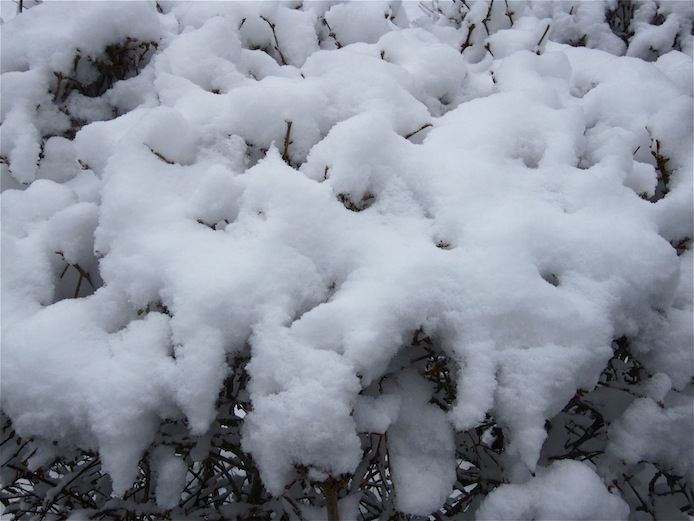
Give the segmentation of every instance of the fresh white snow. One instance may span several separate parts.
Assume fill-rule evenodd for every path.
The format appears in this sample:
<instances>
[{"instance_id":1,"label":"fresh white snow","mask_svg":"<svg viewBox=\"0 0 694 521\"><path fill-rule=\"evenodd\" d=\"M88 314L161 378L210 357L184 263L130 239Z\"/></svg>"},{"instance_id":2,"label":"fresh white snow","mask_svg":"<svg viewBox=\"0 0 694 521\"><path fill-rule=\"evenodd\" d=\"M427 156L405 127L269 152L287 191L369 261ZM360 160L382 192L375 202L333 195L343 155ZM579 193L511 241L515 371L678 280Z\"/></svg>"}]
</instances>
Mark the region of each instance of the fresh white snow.
<instances>
[{"instance_id":1,"label":"fresh white snow","mask_svg":"<svg viewBox=\"0 0 694 521\"><path fill-rule=\"evenodd\" d=\"M607 26L602 2L513 2L513 26L500 0L485 24L489 2L475 2L459 28L444 18L395 2L161 2L162 13L153 2L44 2L2 24L2 407L19 435L98 451L117 496L129 488L162 419L185 419L193 436L205 435L216 415L215 402L228 371L226 356L250 347L250 411L244 420L242 444L258 464L265 488L279 496L300 464L323 476L353 473L362 458L359 432L387 433L398 510L424 516L443 505L455 480L455 432L476 427L490 412L505 429L508 480L483 500L478 519L627 519L629 506L605 488L597 468L573 460L537 466L547 434L544 422L560 412L579 389L592 390L612 353L612 340L626 335L654 375L646 397L635 400L609 429L609 455L621 461L659 460L692 478L692 251L678 256L673 244L692 236L692 7L690 2L661 2L662 25L649 24L656 3L647 1L637 11L635 35L628 46ZM457 366L457 400L447 413L431 403L432 385L412 370L394 372L413 333L421 327ZM98 59L108 46L128 39L145 57L139 70L91 97ZM175 506L184 484L185 465L173 452L156 452L156 502L162 509ZM665 158L671 175L663 198L657 156ZM354 513L357 500L347 498L341 508ZM568 45L585 35L585 48ZM669 50L678 35L682 51Z\"/></svg>"}]
</instances>

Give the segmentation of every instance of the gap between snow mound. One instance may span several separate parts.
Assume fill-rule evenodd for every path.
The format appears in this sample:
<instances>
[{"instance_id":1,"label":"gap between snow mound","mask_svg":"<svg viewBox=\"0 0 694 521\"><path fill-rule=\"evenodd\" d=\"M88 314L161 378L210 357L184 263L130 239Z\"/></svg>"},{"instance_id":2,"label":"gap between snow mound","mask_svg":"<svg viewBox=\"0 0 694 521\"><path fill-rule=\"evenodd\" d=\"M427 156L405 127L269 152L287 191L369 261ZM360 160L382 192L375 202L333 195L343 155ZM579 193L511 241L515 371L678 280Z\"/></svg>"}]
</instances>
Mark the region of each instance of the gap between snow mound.
<instances>
[{"instance_id":1,"label":"gap between snow mound","mask_svg":"<svg viewBox=\"0 0 694 521\"><path fill-rule=\"evenodd\" d=\"M243 446L257 462L266 489L279 496L301 465L324 477L352 474L362 458L360 415L372 418L365 430L389 434L400 511L424 516L442 506L455 480L454 432L477 427L492 411L510 441L503 456L510 480L523 482L535 471L546 436L545 420L559 413L579 389L593 389L612 352L613 337L648 335L658 318L692 311L680 271L692 255L679 256L669 242L692 237L691 112L691 57L673 50L653 63L543 40L544 19L519 13L515 24L461 51L449 26L407 27L395 3L288 6L273 4L173 3L160 13L144 2L113 17L113 5L41 5L16 18L3 29L3 45L17 35L36 34L37 45L3 50L3 185L13 188L2 193L3 311L2 405L18 433L99 451L117 495L130 486L161 419L185 418L193 435L204 435L215 417L216 400L227 371L225 356L250 346L250 411L243 424ZM56 72L75 70L73 50L97 55L105 46L127 37L159 42L148 63L132 77L117 82L90 105L80 97L72 103L83 112L78 124L65 115L72 109L51 91ZM457 399L446 413L431 403L432 386L409 372L387 379L413 331L420 328L436 339L456 366ZM687 320L681 320L663 362L677 390L689 385ZM69 265L87 269L99 289L92 295L65 293L57 251ZM597 481L586 467L557 464L522 487L525 491L556 474L578 476L590 492ZM40 37L43 25L55 13L105 30L66 29ZM490 496L481 512L495 517L502 497L521 494L509 485ZM363 390L385 381L378 407L370 415ZM607 494L616 516L624 507ZM72 127L75 139L59 137ZM426 448L435 436L438 450Z\"/></svg>"}]
</instances>

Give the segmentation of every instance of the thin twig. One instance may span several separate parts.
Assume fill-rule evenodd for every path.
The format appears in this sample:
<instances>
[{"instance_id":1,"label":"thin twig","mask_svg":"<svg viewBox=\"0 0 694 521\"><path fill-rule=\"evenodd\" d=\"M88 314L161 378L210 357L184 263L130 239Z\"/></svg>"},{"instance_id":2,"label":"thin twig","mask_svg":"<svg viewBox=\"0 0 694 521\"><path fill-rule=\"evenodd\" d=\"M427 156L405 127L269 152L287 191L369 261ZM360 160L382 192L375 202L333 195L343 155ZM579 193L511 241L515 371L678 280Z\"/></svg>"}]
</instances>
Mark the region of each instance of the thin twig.
<instances>
[{"instance_id":1,"label":"thin twig","mask_svg":"<svg viewBox=\"0 0 694 521\"><path fill-rule=\"evenodd\" d=\"M266 22L270 26L273 36L275 43L275 49L278 53L280 57L282 65L287 65L287 62L279 46L279 44L275 29L275 24L269 21L264 15L260 15L260 18Z\"/></svg>"},{"instance_id":2,"label":"thin twig","mask_svg":"<svg viewBox=\"0 0 694 521\"><path fill-rule=\"evenodd\" d=\"M292 124L294 123L291 121L286 121L287 125L286 133L285 134L282 158L287 164L290 164L289 155L289 145L293 143L290 139Z\"/></svg>"},{"instance_id":3,"label":"thin twig","mask_svg":"<svg viewBox=\"0 0 694 521\"><path fill-rule=\"evenodd\" d=\"M511 27L513 27L514 23L513 16L514 12L510 10L508 2L508 0L503 0L505 1L506 11L505 13L508 18L509 18Z\"/></svg>"},{"instance_id":4,"label":"thin twig","mask_svg":"<svg viewBox=\"0 0 694 521\"><path fill-rule=\"evenodd\" d=\"M333 40L338 50L339 49L343 47L343 46L339 40L337 38L335 33L330 26L327 20L323 17L322 20L323 22L326 26L329 32L328 34Z\"/></svg>"},{"instance_id":5,"label":"thin twig","mask_svg":"<svg viewBox=\"0 0 694 521\"><path fill-rule=\"evenodd\" d=\"M468 27L468 32L465 41L461 44L460 53L462 54L466 49L472 45L471 41L471 37L473 32L476 27L475 23L471 23Z\"/></svg>"},{"instance_id":6,"label":"thin twig","mask_svg":"<svg viewBox=\"0 0 694 521\"><path fill-rule=\"evenodd\" d=\"M420 127L416 130L410 133L405 136L404 135L405 139L408 139L415 135L421 131L427 128L432 127L432 123L425 123Z\"/></svg>"},{"instance_id":7,"label":"thin twig","mask_svg":"<svg viewBox=\"0 0 694 521\"><path fill-rule=\"evenodd\" d=\"M491 20L491 17L494 0L490 0L489 6L486 14L485 17L482 22L484 26L488 36L490 35L489 28L488 30L487 22Z\"/></svg>"},{"instance_id":8,"label":"thin twig","mask_svg":"<svg viewBox=\"0 0 694 521\"><path fill-rule=\"evenodd\" d=\"M539 54L539 48L548 32L551 26L549 23L546 28L541 37L537 43L537 54Z\"/></svg>"},{"instance_id":9,"label":"thin twig","mask_svg":"<svg viewBox=\"0 0 694 521\"><path fill-rule=\"evenodd\" d=\"M164 162L170 165L176 164L174 162L168 159L163 155L159 152L155 150L151 147L148 144L147 146L152 153L153 154L159 159Z\"/></svg>"}]
</instances>

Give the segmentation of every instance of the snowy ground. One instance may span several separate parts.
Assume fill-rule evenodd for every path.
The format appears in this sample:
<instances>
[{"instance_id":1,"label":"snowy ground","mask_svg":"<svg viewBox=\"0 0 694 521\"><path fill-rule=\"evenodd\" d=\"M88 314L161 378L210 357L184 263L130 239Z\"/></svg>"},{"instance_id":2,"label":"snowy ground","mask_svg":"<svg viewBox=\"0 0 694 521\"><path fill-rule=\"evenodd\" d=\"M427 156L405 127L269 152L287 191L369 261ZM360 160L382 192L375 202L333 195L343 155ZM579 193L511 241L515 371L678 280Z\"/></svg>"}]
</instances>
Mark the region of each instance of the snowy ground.
<instances>
[{"instance_id":1,"label":"snowy ground","mask_svg":"<svg viewBox=\"0 0 694 521\"><path fill-rule=\"evenodd\" d=\"M363 433L387 434L396 510L426 516L448 501L457 479L457 433L473 430L493 416L504 435L503 484L480 501L479 519L626 519L636 507L609 484L628 466L647 461L692 483L692 162L692 3L646 1L635 6L628 33L605 13L618 2L424 2L287 2L143 2L46 2L17 15L2 1L2 318L2 407L16 433L36 445L33 469L74 448L96 451L118 497L133 485L143 454L159 454L158 506L173 509L179 502L190 455L151 449L163 420L185 421L192 437L203 437L217 426L218 397L234 355L249 353L248 415L242 414L241 447L256 463L268 494L280 497L303 467L315 482L354 473L363 457ZM549 462L547 421L559 415L574 397L595 388L622 337L644 371L630 399L612 405L604 459ZM406 347L414 336L425 338L450 361L455 398L437 405L435 385L411 361ZM348 519L359 513L359 497L348 495L340 504ZM306 517L328 515L307 505Z\"/></svg>"}]
</instances>

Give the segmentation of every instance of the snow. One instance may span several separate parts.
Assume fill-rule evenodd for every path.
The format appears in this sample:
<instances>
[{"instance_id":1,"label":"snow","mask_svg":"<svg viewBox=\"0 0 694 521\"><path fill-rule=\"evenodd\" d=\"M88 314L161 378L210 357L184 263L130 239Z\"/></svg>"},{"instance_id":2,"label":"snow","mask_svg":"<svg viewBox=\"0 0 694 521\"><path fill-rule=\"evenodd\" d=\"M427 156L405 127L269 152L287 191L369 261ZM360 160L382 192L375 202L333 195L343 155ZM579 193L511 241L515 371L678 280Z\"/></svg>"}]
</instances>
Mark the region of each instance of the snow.
<instances>
[{"instance_id":1,"label":"snow","mask_svg":"<svg viewBox=\"0 0 694 521\"><path fill-rule=\"evenodd\" d=\"M555 462L548 468L526 483L502 485L489 494L480 506L476 516L477 520L501 520L524 519L548 520L565 519L583 520L602 519L627 520L629 515L629 507L621 498L608 492L598 475L587 464L568 460Z\"/></svg>"},{"instance_id":2,"label":"snow","mask_svg":"<svg viewBox=\"0 0 694 521\"><path fill-rule=\"evenodd\" d=\"M385 16L387 2L356 2L348 4L344 3L333 6L324 16L330 27L335 34L335 40L342 46L358 42L373 43L377 42L379 38L389 31L389 22Z\"/></svg>"},{"instance_id":3,"label":"snow","mask_svg":"<svg viewBox=\"0 0 694 521\"><path fill-rule=\"evenodd\" d=\"M401 399L399 394L385 394L377 397L372 397L365 395L358 396L354 408L354 416L359 432L384 434L397 418L401 404Z\"/></svg>"},{"instance_id":4,"label":"snow","mask_svg":"<svg viewBox=\"0 0 694 521\"><path fill-rule=\"evenodd\" d=\"M431 390L425 381L417 375L404 372L398 379L402 401L397 421L388 432L389 452L392 463L394 485L396 492L396 507L401 511L417 515L426 515L440 506L448 496L455 480L455 449L452 429L443 411L429 402Z\"/></svg>"},{"instance_id":5,"label":"snow","mask_svg":"<svg viewBox=\"0 0 694 521\"><path fill-rule=\"evenodd\" d=\"M612 427L610 433L610 452L616 457L628 463L636 463L642 460L660 461L665 468L671 469L691 480L694 475L694 453L690 442L694 437L694 427L691 422L691 400L679 399L667 407L660 405L653 398L639 398L632 403L622 416Z\"/></svg>"},{"instance_id":6,"label":"snow","mask_svg":"<svg viewBox=\"0 0 694 521\"><path fill-rule=\"evenodd\" d=\"M28 9L14 18L2 30L3 61L1 69L3 73L9 71L25 71L31 68L40 68L47 67L56 72L69 72L77 50L85 56L98 56L107 45L124 40L127 37L143 40L156 40L161 37L160 24L155 10L147 3L137 3L124 10L115 2L104 2L84 4L80 2L69 1L59 3L47 2L36 9Z\"/></svg>"},{"instance_id":7,"label":"snow","mask_svg":"<svg viewBox=\"0 0 694 521\"><path fill-rule=\"evenodd\" d=\"M691 437L691 396L671 398L691 386L692 253L677 254L670 242L692 237L692 40L683 29L694 17L691 9L667 4L662 25L651 24L644 6L628 47L610 28L596 3L580 3L574 16L563 3L519 3L511 23L500 1L486 31L487 3L476 3L459 29L425 16L410 24L414 9L396 2L308 3L301 9L278 3L162 2L162 14L153 3L45 2L2 25L2 406L19 434L98 451L117 496L129 488L162 420L185 418L192 436L205 436L215 418L217 397L228 371L227 356L248 349L252 409L244 419L242 447L257 461L266 490L279 497L300 465L319 476L353 473L362 456L359 433L388 435L398 510L425 516L445 503L456 480L455 432L475 428L492 412L510 441L503 456L512 483L501 485L481 503L478 519L628 518L628 508L587 464L570 461L539 465L547 420L560 412L579 389L593 389L612 354L612 340L627 335L654 376L645 398L636 399L610 428L611 455L631 464L650 457L690 476L693 468L678 459ZM78 49L84 63L126 37L157 44L140 66L94 97L76 90L58 101L54 73L75 74L89 84L96 70L73 65ZM457 400L448 412L431 403L431 384L412 371L399 369L405 344L420 326L456 365ZM164 510L176 506L185 480L185 462L172 452L158 454L157 504ZM664 198L651 202L659 194L657 153L665 156L672 175ZM354 513L358 499L344 498L341 507ZM566 44L586 34L586 48ZM669 50L676 35L683 51ZM471 23L477 26L461 54Z\"/></svg>"},{"instance_id":8,"label":"snow","mask_svg":"<svg viewBox=\"0 0 694 521\"><path fill-rule=\"evenodd\" d=\"M186 483L187 466L183 460L175 455L173 449L164 446L160 446L152 457L155 463L154 470L157 476L155 493L157 505L164 509L171 509L177 505Z\"/></svg>"},{"instance_id":9,"label":"snow","mask_svg":"<svg viewBox=\"0 0 694 521\"><path fill-rule=\"evenodd\" d=\"M339 500L338 505L339 519L346 521L354 521L358 519L358 510L360 497L356 494L345 497ZM307 506L301 506L302 517L308 521L324 521L327 517L327 509Z\"/></svg>"},{"instance_id":10,"label":"snow","mask_svg":"<svg viewBox=\"0 0 694 521\"><path fill-rule=\"evenodd\" d=\"M5 336L4 345L15 346L22 356L3 350L3 408L12 416L17 432L55 440L70 441L87 448L99 448L105 470L112 476L114 493L119 494L129 487L135 476L136 464L149 444L157 426L157 410L166 413L166 396L171 392L161 384L174 367L168 354L170 333L168 317L153 312L143 320L133 321L125 327L120 322L127 305L124 299L103 290L97 295L83 299L67 299L45 308L23 321ZM35 381L30 389L22 389L21 379L31 374ZM83 430L84 423L92 427L87 431ZM90 305L94 299L100 302L94 306ZM50 345L51 349L45 352L44 345ZM41 359L44 363L37 365L36 359Z\"/></svg>"}]
</instances>

